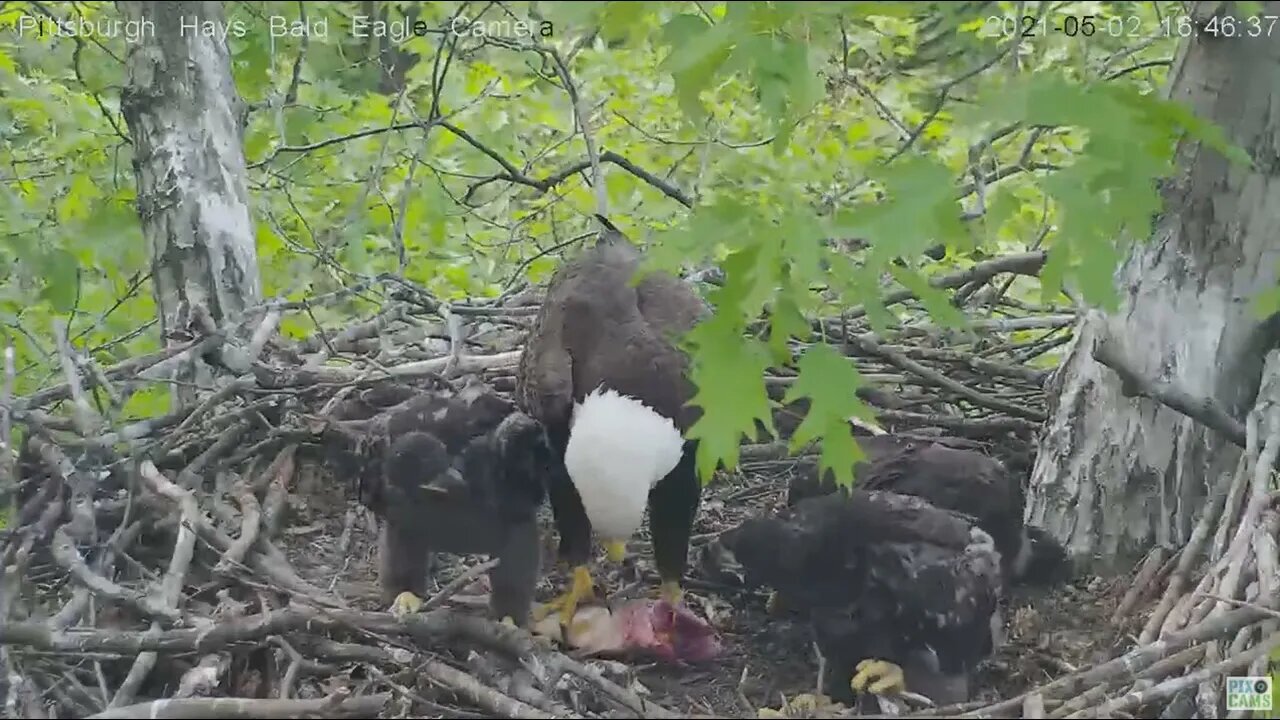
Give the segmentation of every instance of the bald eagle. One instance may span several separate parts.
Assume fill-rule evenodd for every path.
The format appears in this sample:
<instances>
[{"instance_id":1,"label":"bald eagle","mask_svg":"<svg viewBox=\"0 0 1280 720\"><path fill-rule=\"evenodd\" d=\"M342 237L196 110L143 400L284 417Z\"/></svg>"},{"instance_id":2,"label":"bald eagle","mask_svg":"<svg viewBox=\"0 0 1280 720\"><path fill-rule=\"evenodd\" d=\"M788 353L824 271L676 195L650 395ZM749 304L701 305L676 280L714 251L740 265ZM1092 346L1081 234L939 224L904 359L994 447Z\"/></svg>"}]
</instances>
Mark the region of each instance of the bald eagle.
<instances>
[{"instance_id":1,"label":"bald eagle","mask_svg":"<svg viewBox=\"0 0 1280 720\"><path fill-rule=\"evenodd\" d=\"M501 560L489 573L491 585L490 608L494 618L527 626L541 565L536 515L545 498L541 475L550 455L542 425L482 384L474 381L455 393L441 390L415 393L398 403L383 408L363 395L338 408L336 416L366 418L329 421L324 431L327 452L341 470L357 478L360 501L380 517L379 555L382 596L396 615L415 611L421 606L429 561L433 553L486 554Z\"/></svg>"},{"instance_id":2,"label":"bald eagle","mask_svg":"<svg viewBox=\"0 0 1280 720\"><path fill-rule=\"evenodd\" d=\"M970 673L996 646L1003 586L999 555L990 536L967 517L934 506L919 498L882 491L855 491L807 498L771 517L753 518L719 535L716 551L727 568L735 568L750 585L774 587L787 606L807 614L825 662L824 692L837 700L851 701L854 692L887 693L909 689L942 704L968 699Z\"/></svg>"},{"instance_id":3,"label":"bald eagle","mask_svg":"<svg viewBox=\"0 0 1280 720\"><path fill-rule=\"evenodd\" d=\"M695 443L683 437L699 413L687 405L693 390L687 375L687 358L676 342L704 316L708 309L690 285L669 274L653 272L636 279L642 256L605 218L598 218L605 227L598 242L561 267L551 280L518 366L516 396L521 408L544 425L555 457L548 468L547 489L560 540L559 556L574 568L571 588L546 607L559 610L562 625L572 620L580 601L592 595L593 581L589 567L593 531L600 537L612 562L623 560L626 541L639 530L647 507L656 566L662 582L661 597L673 605L680 601L691 529L701 500L701 486L694 468Z\"/></svg>"},{"instance_id":4,"label":"bald eagle","mask_svg":"<svg viewBox=\"0 0 1280 720\"><path fill-rule=\"evenodd\" d=\"M1024 523L1025 491L1021 481L998 460L969 447L960 446L964 441L957 439L906 437L897 434L857 438L867 458L855 467L856 487L865 490L884 490L921 497L938 507L963 513L974 518L979 526L992 537L1000 554L1006 578L1011 583L1048 584L1060 581L1070 574L1070 563L1063 546L1042 530ZM836 492L837 488L830 473L820 475L816 472L795 474L788 488L788 503L793 504L805 498Z\"/></svg>"}]
</instances>

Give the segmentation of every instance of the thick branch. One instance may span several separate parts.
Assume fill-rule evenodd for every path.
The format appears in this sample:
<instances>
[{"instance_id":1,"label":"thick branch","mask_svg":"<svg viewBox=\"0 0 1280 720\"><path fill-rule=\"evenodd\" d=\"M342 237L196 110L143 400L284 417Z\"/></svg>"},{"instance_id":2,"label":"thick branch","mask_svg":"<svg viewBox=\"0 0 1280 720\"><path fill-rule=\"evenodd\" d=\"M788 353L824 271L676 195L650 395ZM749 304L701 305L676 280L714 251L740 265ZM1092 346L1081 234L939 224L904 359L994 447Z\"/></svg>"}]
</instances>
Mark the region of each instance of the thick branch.
<instances>
[{"instance_id":1,"label":"thick branch","mask_svg":"<svg viewBox=\"0 0 1280 720\"><path fill-rule=\"evenodd\" d=\"M1094 359L1112 369L1120 378L1124 386L1125 395L1151 398L1192 419L1220 433L1233 443L1242 448L1246 448L1246 438L1244 426L1210 398L1196 398L1174 384L1141 377L1125 357L1117 341L1108 338L1096 343L1092 353Z\"/></svg>"},{"instance_id":2,"label":"thick branch","mask_svg":"<svg viewBox=\"0 0 1280 720\"><path fill-rule=\"evenodd\" d=\"M944 376L940 373L881 345L864 335L849 335L847 339L858 346L864 352L882 357L894 365L928 380L979 405L1016 417L1019 417L1042 423L1046 418L1042 413L1024 406L1005 401L977 391Z\"/></svg>"},{"instance_id":3,"label":"thick branch","mask_svg":"<svg viewBox=\"0 0 1280 720\"><path fill-rule=\"evenodd\" d=\"M998 274L1006 272L1031 276L1037 276L1047 258L1047 252L1037 251L1008 255L981 262L965 270L946 274L930 279L929 284L936 288L953 288L962 286L972 282L986 280ZM886 306L896 304L915 297L913 291L901 289L884 295L882 301ZM856 306L845 313L845 317L852 319L863 317L866 313L864 306Z\"/></svg>"},{"instance_id":4,"label":"thick branch","mask_svg":"<svg viewBox=\"0 0 1280 720\"><path fill-rule=\"evenodd\" d=\"M184 720L201 720L206 719L229 720L239 719L250 720L320 716L376 717L390 698L389 692L342 700L338 697L305 700L295 699L215 698L192 698L172 700L158 700L113 709L89 716L90 718L113 719L142 718Z\"/></svg>"}]
</instances>

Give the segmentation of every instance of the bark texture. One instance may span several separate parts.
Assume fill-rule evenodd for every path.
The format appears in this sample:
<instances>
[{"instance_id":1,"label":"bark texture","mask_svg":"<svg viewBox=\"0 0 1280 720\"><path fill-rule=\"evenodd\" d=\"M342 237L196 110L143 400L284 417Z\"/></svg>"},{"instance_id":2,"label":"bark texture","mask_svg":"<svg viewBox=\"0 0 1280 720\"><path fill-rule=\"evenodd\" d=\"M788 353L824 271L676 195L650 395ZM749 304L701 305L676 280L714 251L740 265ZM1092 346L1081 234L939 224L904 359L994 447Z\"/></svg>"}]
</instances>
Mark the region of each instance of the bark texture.
<instances>
[{"instance_id":1,"label":"bark texture","mask_svg":"<svg viewBox=\"0 0 1280 720\"><path fill-rule=\"evenodd\" d=\"M1164 209L1148 242L1137 244L1116 275L1123 299L1116 315L1089 313L1078 328L1075 344L1054 382L1059 388L1030 481L1027 517L1065 543L1074 557L1099 569L1129 562L1153 542L1177 546L1186 540L1211 488L1234 469L1240 450L1224 438L1152 400L1126 397L1114 373L1090 356L1096 340L1108 336L1118 341L1133 368L1145 377L1175 382L1194 395L1215 398L1242 419L1256 396L1266 349L1275 344L1277 319L1260 320L1252 304L1257 294L1276 285L1280 268L1280 44L1275 37L1217 39L1204 35L1181 46L1170 75L1168 94L1219 125L1255 159L1253 168L1232 165L1217 152L1186 140L1178 149L1178 174L1163 185ZM1201 17L1216 3L1201 3L1192 12ZM1280 3L1267 2L1263 13L1280 14Z\"/></svg>"},{"instance_id":2,"label":"bark texture","mask_svg":"<svg viewBox=\"0 0 1280 720\"><path fill-rule=\"evenodd\" d=\"M143 21L147 32L128 54L128 82L122 94L122 110L132 135L139 210L144 232L151 246L153 281L164 337L185 331L194 314L205 312L220 329L240 320L246 308L261 302L261 285L245 180L246 168L242 144L242 104L231 76L229 53L221 31L226 23L220 2L119 2L119 8L128 19Z\"/></svg>"}]
</instances>

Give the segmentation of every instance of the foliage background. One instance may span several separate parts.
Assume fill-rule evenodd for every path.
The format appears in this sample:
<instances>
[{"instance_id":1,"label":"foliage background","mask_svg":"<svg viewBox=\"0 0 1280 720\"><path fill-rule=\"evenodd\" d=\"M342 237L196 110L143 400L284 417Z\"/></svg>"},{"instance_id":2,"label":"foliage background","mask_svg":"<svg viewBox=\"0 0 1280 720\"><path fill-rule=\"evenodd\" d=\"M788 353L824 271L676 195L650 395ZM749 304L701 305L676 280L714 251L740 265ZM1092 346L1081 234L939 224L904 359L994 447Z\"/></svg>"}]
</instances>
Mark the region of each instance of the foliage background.
<instances>
[{"instance_id":1,"label":"foliage background","mask_svg":"<svg viewBox=\"0 0 1280 720\"><path fill-rule=\"evenodd\" d=\"M1018 280L1008 292L1029 306L1113 303L1112 271L1130 241L1144 239L1158 209L1157 178L1168 171L1174 141L1186 128L1213 140L1216 134L1158 95L1177 46L1183 4L1122 2L830 3L577 3L228 2L228 19L247 29L228 38L236 83L246 104L245 146L264 296L298 300L392 272L448 301L498 297L549 277L560 253L591 230L597 204L572 95L577 93L599 152L619 156L650 179L612 162L602 163L609 216L626 234L650 246L654 264L683 271L719 265L725 282L708 293L718 313L691 336L704 415L700 467L736 461L738 439L770 419L761 373L769 365L794 365L800 374L788 397L811 396L813 404L793 443L823 438L823 460L842 467L856 452L843 419L865 412L857 398L825 391L860 384L854 365L813 334L808 319L860 304L878 329L906 319L907 308L882 304L881 291L896 283L914 289L934 322L955 327L967 319L927 278L1003 253L1042 247L1051 254L1040 281ZM0 330L17 349L20 395L57 373L51 322L66 318L73 341L107 364L158 347L147 246L139 230L130 145L119 108L127 46L123 37L42 38L14 31L21 15L99 20L119 17L112 3L6 3L0 13L0 210L6 221L0 245ZM281 332L297 339L375 311L377 285L344 304L286 317ZM351 34L353 15L420 19L434 32L386 47ZM438 31L458 15L490 21L546 20L552 35L478 37ZM329 24L327 36L273 37L265 30L270 13ZM133 395L125 413L150 416L168 405L163 387ZM1025 15L1039 19L1033 37L1005 34ZM939 245L948 251L941 261L924 253Z\"/></svg>"}]
</instances>

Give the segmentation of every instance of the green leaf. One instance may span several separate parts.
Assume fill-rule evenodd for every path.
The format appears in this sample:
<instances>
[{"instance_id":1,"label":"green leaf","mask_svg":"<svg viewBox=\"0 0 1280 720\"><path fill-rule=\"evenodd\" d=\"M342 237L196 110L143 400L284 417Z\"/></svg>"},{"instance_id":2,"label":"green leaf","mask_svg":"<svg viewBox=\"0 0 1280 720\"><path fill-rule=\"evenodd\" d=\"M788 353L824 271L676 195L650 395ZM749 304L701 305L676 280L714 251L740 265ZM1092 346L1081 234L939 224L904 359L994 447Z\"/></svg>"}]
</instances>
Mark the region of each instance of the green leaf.
<instances>
[{"instance_id":1,"label":"green leaf","mask_svg":"<svg viewBox=\"0 0 1280 720\"><path fill-rule=\"evenodd\" d=\"M643 18L652 10L643 3L631 2L607 2L601 16L601 35L608 41L629 40L636 35L637 31L644 28ZM578 3L557 4L573 6Z\"/></svg>"},{"instance_id":2,"label":"green leaf","mask_svg":"<svg viewBox=\"0 0 1280 720\"><path fill-rule=\"evenodd\" d=\"M770 364L767 349L759 341L743 337L736 315L729 313L717 313L687 333L686 342L694 352L690 378L698 390L689 403L702 409L702 416L687 430L686 437L698 441L696 464L703 483L709 482L719 464L730 470L737 466L742 437L755 438L757 420L771 435L776 435L771 406L764 384L764 373Z\"/></svg>"},{"instance_id":3,"label":"green leaf","mask_svg":"<svg viewBox=\"0 0 1280 720\"><path fill-rule=\"evenodd\" d=\"M1260 292L1256 295L1253 301L1253 310L1257 319L1263 319L1277 312L1280 312L1280 285L1276 286Z\"/></svg>"},{"instance_id":4,"label":"green leaf","mask_svg":"<svg viewBox=\"0 0 1280 720\"><path fill-rule=\"evenodd\" d=\"M79 289L79 263L73 254L60 248L53 248L42 254L42 276L43 286L41 292L42 299L49 302L55 312L66 313L74 309Z\"/></svg>"},{"instance_id":5,"label":"green leaf","mask_svg":"<svg viewBox=\"0 0 1280 720\"><path fill-rule=\"evenodd\" d=\"M302 340L311 336L315 325L305 316L294 313L282 315L279 325L279 329L282 335L294 340Z\"/></svg>"},{"instance_id":6,"label":"green leaf","mask_svg":"<svg viewBox=\"0 0 1280 720\"><path fill-rule=\"evenodd\" d=\"M101 191L91 175L84 173L74 175L69 188L58 205L57 213L60 222L65 224L86 218L91 213L94 202L101 197Z\"/></svg>"},{"instance_id":7,"label":"green leaf","mask_svg":"<svg viewBox=\"0 0 1280 720\"><path fill-rule=\"evenodd\" d=\"M786 405L806 397L809 401L809 408L804 419L796 429L790 441L790 448L793 453L813 441L821 440L820 473L831 472L839 486L852 487L854 465L864 457L853 437L849 422L850 417L872 419L868 409L856 395L856 390L863 382L854 364L828 344L819 343L809 346L797 364L798 376L781 401Z\"/></svg>"},{"instance_id":8,"label":"green leaf","mask_svg":"<svg viewBox=\"0 0 1280 720\"><path fill-rule=\"evenodd\" d=\"M1070 247L1068 238L1059 237L1048 250L1046 260L1040 271L1041 292L1040 297L1042 303L1049 304L1055 302L1060 294L1064 289L1064 281L1070 256Z\"/></svg>"},{"instance_id":9,"label":"green leaf","mask_svg":"<svg viewBox=\"0 0 1280 720\"><path fill-rule=\"evenodd\" d=\"M171 395L168 384L157 383L145 386L133 393L125 403L122 411L125 417L134 418L149 418L161 416L169 412L171 404Z\"/></svg>"},{"instance_id":10,"label":"green leaf","mask_svg":"<svg viewBox=\"0 0 1280 720\"><path fill-rule=\"evenodd\" d=\"M791 353L788 343L791 338L807 338L811 333L811 326L795 300L795 294L788 292L780 295L772 308L769 320L769 336L768 345L773 362L779 365L791 364Z\"/></svg>"},{"instance_id":11,"label":"green leaf","mask_svg":"<svg viewBox=\"0 0 1280 720\"><path fill-rule=\"evenodd\" d=\"M683 14L675 17L664 27L663 41L673 49L659 65L659 70L670 73L675 82L677 100L682 110L690 120L698 120L706 114L701 102L701 93L708 87L715 72L728 58L731 52L732 25L726 22L711 25L699 15Z\"/></svg>"},{"instance_id":12,"label":"green leaf","mask_svg":"<svg viewBox=\"0 0 1280 720\"><path fill-rule=\"evenodd\" d=\"M855 211L841 213L836 225L845 236L868 238L872 244L867 263L876 267L883 267L895 257L917 257L930 247L940 242L967 241L966 230L962 223L951 171L935 160L914 157L904 159L878 171L875 176L884 187L888 199L861 204Z\"/></svg>"}]
</instances>

